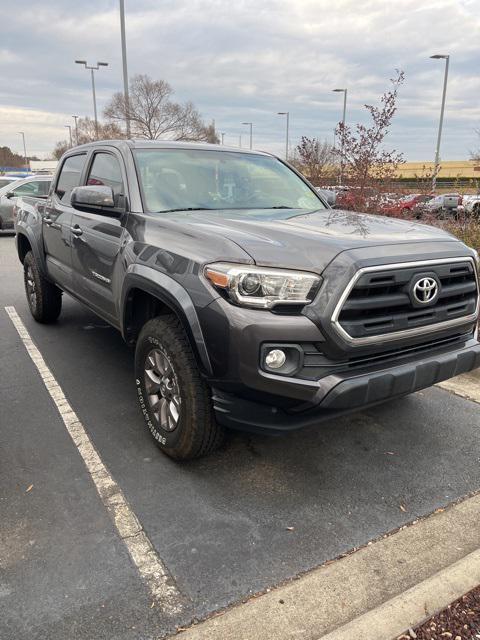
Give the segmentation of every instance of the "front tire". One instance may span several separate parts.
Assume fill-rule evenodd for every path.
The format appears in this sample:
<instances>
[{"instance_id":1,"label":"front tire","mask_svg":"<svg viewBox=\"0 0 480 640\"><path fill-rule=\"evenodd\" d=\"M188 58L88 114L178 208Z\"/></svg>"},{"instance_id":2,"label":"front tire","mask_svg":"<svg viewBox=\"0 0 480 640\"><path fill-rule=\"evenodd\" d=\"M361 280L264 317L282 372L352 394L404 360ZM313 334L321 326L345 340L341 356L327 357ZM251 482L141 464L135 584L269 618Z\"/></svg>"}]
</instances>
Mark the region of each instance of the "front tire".
<instances>
[{"instance_id":1,"label":"front tire","mask_svg":"<svg viewBox=\"0 0 480 640\"><path fill-rule=\"evenodd\" d=\"M135 376L140 407L148 427L156 443L163 452L176 460L186 460L201 457L210 453L220 445L223 439L224 430L215 420L210 390L200 375L189 341L179 320L174 316L166 316L152 319L145 324L137 340L135 356Z\"/></svg>"},{"instance_id":2,"label":"front tire","mask_svg":"<svg viewBox=\"0 0 480 640\"><path fill-rule=\"evenodd\" d=\"M33 254L30 250L25 256L24 261L24 282L27 299L31 313L35 320L41 323L51 323L56 321L61 313L62 301L62 292L55 285L44 278L40 272Z\"/></svg>"}]
</instances>

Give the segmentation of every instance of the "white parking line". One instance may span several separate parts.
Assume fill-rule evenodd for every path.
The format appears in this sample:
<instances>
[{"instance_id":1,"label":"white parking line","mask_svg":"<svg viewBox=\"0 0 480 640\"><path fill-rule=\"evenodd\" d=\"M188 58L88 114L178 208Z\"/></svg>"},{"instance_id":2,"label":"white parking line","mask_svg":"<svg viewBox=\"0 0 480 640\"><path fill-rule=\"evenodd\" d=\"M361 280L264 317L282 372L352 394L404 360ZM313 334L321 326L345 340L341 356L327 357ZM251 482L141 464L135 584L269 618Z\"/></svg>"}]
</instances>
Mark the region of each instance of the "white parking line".
<instances>
[{"instance_id":1,"label":"white parking line","mask_svg":"<svg viewBox=\"0 0 480 640\"><path fill-rule=\"evenodd\" d=\"M102 461L84 428L34 343L14 307L10 306L5 309L38 371L73 441L85 464L100 497L115 526L120 537L125 544L132 560L149 589L155 602L167 613L177 613L182 610L181 596L137 518L127 502L123 493Z\"/></svg>"}]
</instances>

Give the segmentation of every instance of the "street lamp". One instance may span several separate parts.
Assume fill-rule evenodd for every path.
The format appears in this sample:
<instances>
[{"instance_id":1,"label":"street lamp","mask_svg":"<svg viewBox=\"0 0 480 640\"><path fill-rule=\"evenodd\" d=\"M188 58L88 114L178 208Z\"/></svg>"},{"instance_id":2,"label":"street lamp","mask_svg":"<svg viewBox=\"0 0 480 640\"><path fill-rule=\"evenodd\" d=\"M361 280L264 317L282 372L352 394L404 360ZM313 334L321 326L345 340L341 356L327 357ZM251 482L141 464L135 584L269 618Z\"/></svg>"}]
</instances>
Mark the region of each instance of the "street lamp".
<instances>
[{"instance_id":1,"label":"street lamp","mask_svg":"<svg viewBox=\"0 0 480 640\"><path fill-rule=\"evenodd\" d=\"M92 92L93 97L94 113L95 125L96 137L98 140L98 121L97 114L96 97L95 88L94 71L99 69L100 65L105 67L108 66L108 62L97 62L96 66L89 66L85 60L75 60L75 63L83 65L87 70L91 70Z\"/></svg>"},{"instance_id":2,"label":"street lamp","mask_svg":"<svg viewBox=\"0 0 480 640\"><path fill-rule=\"evenodd\" d=\"M253 132L252 134L253 128L253 123L251 122L244 122L240 124L244 125L249 126L250 132L250 139L249 148L252 149L253 139Z\"/></svg>"},{"instance_id":3,"label":"street lamp","mask_svg":"<svg viewBox=\"0 0 480 640\"><path fill-rule=\"evenodd\" d=\"M344 93L343 107L342 124L342 131L345 127L346 117L347 92L347 88L338 88L331 91L335 92ZM344 143L344 134L341 137L341 152L340 169L339 184L342 185L343 179L343 175L344 163L343 159Z\"/></svg>"},{"instance_id":4,"label":"street lamp","mask_svg":"<svg viewBox=\"0 0 480 640\"><path fill-rule=\"evenodd\" d=\"M67 127L69 131L70 144L70 148L74 147L73 146L72 135L72 130L71 125L64 125L66 129Z\"/></svg>"},{"instance_id":5,"label":"street lamp","mask_svg":"<svg viewBox=\"0 0 480 640\"><path fill-rule=\"evenodd\" d=\"M432 192L435 193L436 187L436 181L439 170L441 137L442 133L444 113L449 65L449 60L450 56L445 54L436 54L429 57L432 59L445 59L445 67L443 89L441 107L439 127L435 155L434 171L432 179Z\"/></svg>"},{"instance_id":6,"label":"street lamp","mask_svg":"<svg viewBox=\"0 0 480 640\"><path fill-rule=\"evenodd\" d=\"M222 132L220 133L221 137L221 144L224 145L224 140L225 132Z\"/></svg>"},{"instance_id":7,"label":"street lamp","mask_svg":"<svg viewBox=\"0 0 480 640\"><path fill-rule=\"evenodd\" d=\"M25 167L28 172L28 164L26 148L25 135L25 134L22 130L21 132L17 132L22 136L23 141L24 155L24 157Z\"/></svg>"},{"instance_id":8,"label":"street lamp","mask_svg":"<svg viewBox=\"0 0 480 640\"><path fill-rule=\"evenodd\" d=\"M288 160L289 137L289 112L278 112L277 115L285 115L286 117L286 142L285 159Z\"/></svg>"},{"instance_id":9,"label":"street lamp","mask_svg":"<svg viewBox=\"0 0 480 640\"><path fill-rule=\"evenodd\" d=\"M125 19L124 0L120 0L120 18L121 36L122 54L123 76L124 90L125 112L126 133L128 138L130 138L129 97L128 78L126 45L125 24Z\"/></svg>"},{"instance_id":10,"label":"street lamp","mask_svg":"<svg viewBox=\"0 0 480 640\"><path fill-rule=\"evenodd\" d=\"M78 120L79 116L77 115L73 115L72 118L74 119L75 125L75 133L76 145L80 144L79 143L78 132Z\"/></svg>"}]
</instances>

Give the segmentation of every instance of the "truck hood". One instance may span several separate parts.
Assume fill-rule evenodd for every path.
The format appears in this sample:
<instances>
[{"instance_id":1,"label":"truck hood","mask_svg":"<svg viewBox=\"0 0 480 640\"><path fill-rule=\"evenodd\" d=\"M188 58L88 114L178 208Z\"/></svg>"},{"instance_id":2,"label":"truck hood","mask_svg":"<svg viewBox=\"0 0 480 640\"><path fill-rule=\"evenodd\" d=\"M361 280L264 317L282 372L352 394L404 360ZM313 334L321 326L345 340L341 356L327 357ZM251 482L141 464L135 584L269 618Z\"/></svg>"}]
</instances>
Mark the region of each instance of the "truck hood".
<instances>
[{"instance_id":1,"label":"truck hood","mask_svg":"<svg viewBox=\"0 0 480 640\"><path fill-rule=\"evenodd\" d=\"M260 266L267 266L322 271L338 253L348 250L373 246L454 241L454 237L440 229L412 222L386 217L333 209L307 211L275 209L260 209L256 210L224 210L171 213L177 223L192 225L209 234L219 235L238 244Z\"/></svg>"}]
</instances>

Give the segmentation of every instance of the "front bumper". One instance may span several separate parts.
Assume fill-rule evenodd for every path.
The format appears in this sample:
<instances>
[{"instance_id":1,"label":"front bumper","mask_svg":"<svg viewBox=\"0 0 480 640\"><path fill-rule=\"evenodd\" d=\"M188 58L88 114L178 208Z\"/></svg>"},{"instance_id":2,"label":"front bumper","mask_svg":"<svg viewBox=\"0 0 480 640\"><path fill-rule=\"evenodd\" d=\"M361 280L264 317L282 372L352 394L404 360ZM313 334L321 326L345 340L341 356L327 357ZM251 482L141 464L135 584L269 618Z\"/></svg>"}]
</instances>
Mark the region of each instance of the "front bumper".
<instances>
[{"instance_id":1,"label":"front bumper","mask_svg":"<svg viewBox=\"0 0 480 640\"><path fill-rule=\"evenodd\" d=\"M298 429L414 392L455 376L467 372L480 366L480 344L476 338L471 338L463 347L441 353L437 353L393 366L371 367L364 371L358 371L353 375L346 373L329 375L309 385L316 385L310 407L301 406L295 410L288 410L242 398L214 388L213 399L217 419L222 425L232 428L257 431L284 432Z\"/></svg>"}]
</instances>

